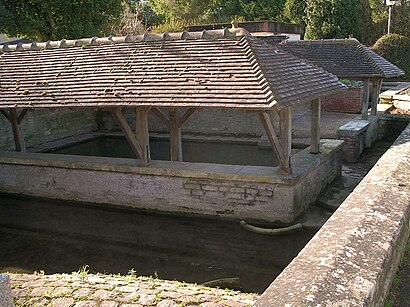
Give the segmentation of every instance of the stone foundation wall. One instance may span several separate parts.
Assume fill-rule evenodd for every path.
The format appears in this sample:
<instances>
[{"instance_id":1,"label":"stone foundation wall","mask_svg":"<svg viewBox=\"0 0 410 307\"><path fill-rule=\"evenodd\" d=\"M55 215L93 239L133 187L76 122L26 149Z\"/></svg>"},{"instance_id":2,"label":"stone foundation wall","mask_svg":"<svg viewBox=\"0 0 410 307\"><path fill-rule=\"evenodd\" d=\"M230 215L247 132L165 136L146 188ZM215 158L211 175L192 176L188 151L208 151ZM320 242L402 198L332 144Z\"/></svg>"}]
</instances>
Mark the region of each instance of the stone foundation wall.
<instances>
[{"instance_id":1,"label":"stone foundation wall","mask_svg":"<svg viewBox=\"0 0 410 307\"><path fill-rule=\"evenodd\" d=\"M410 124L368 174L314 237L291 263L277 278L262 295L255 305L260 307L271 306L383 306L393 278L403 255L405 245L409 236L410 204Z\"/></svg>"},{"instance_id":2,"label":"stone foundation wall","mask_svg":"<svg viewBox=\"0 0 410 307\"><path fill-rule=\"evenodd\" d=\"M85 132L88 132L97 129L96 112L82 109L78 110L60 109L55 111L45 110L37 110L31 111L27 114L22 123L22 129L27 147L33 146L39 144L57 139L66 137ZM7 151L14 150L14 143L12 131L10 123L0 114L0 151Z\"/></svg>"},{"instance_id":3,"label":"stone foundation wall","mask_svg":"<svg viewBox=\"0 0 410 307\"><path fill-rule=\"evenodd\" d=\"M323 140L321 144L321 153L316 155L310 154L308 149L303 150L293 156L293 175L283 175L277 167L250 166L158 161L154 161L147 167L139 167L136 160L107 158L23 153L1 153L0 158L0 192L13 193L57 199L99 203L131 207L143 210L158 211L181 215L200 215L237 220L245 219L252 222L291 224L316 198L324 186L340 175L340 161L341 141L333 140Z\"/></svg>"},{"instance_id":4,"label":"stone foundation wall","mask_svg":"<svg viewBox=\"0 0 410 307\"><path fill-rule=\"evenodd\" d=\"M327 111L341 112L352 113L361 113L362 106L363 88L348 88L348 90L337 94L332 95L322 98L321 102L322 110Z\"/></svg>"}]
</instances>

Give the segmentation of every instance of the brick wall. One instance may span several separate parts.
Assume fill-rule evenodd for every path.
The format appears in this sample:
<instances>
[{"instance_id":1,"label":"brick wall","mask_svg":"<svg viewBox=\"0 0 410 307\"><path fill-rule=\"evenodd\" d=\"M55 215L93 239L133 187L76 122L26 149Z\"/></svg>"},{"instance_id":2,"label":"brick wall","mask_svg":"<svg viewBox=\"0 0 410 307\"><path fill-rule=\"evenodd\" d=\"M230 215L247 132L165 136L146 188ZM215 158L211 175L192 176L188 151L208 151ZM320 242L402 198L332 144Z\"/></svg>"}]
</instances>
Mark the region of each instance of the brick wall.
<instances>
[{"instance_id":1,"label":"brick wall","mask_svg":"<svg viewBox=\"0 0 410 307\"><path fill-rule=\"evenodd\" d=\"M323 110L328 111L340 112L351 113L361 113L362 100L363 92L363 88L349 88L348 90L337 94L332 95L322 98L321 105Z\"/></svg>"},{"instance_id":2,"label":"brick wall","mask_svg":"<svg viewBox=\"0 0 410 307\"><path fill-rule=\"evenodd\" d=\"M78 110L62 109L53 111L47 110L37 110L31 111L27 114L22 123L22 129L27 147L62 138L85 132L91 131L97 129L96 112L84 109ZM9 151L14 149L14 143L12 131L10 123L2 116L0 114L0 150Z\"/></svg>"}]
</instances>

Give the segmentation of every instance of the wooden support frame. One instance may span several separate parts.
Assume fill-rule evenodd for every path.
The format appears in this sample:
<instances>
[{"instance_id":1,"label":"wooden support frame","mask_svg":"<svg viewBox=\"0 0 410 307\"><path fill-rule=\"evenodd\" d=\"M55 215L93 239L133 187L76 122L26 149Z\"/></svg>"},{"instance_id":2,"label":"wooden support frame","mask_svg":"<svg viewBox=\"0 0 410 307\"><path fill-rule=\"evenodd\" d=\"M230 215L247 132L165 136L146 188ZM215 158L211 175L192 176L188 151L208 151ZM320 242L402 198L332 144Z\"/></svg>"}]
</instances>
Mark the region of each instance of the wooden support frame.
<instances>
[{"instance_id":1,"label":"wooden support frame","mask_svg":"<svg viewBox=\"0 0 410 307\"><path fill-rule=\"evenodd\" d=\"M377 115L377 109L382 82L383 80L380 78L376 78L378 79L374 79L373 81L372 88L373 86L371 110L371 115Z\"/></svg>"},{"instance_id":2,"label":"wooden support frame","mask_svg":"<svg viewBox=\"0 0 410 307\"><path fill-rule=\"evenodd\" d=\"M179 124L179 120L177 110L178 109L174 108L169 110L169 121L170 141L170 145L171 161L183 161L182 158L182 143L181 128Z\"/></svg>"},{"instance_id":3,"label":"wooden support frame","mask_svg":"<svg viewBox=\"0 0 410 307\"><path fill-rule=\"evenodd\" d=\"M178 115L178 110L175 108L170 109L168 115L164 114L160 109L156 108L151 108L152 112L164 123L169 127L170 135L170 145L171 161L183 161L182 152L182 141L181 128L186 121L199 109L196 108L189 108L180 118Z\"/></svg>"},{"instance_id":4,"label":"wooden support frame","mask_svg":"<svg viewBox=\"0 0 410 307\"><path fill-rule=\"evenodd\" d=\"M27 109L23 109L19 115L16 109L11 109L7 112L6 110L0 110L0 113L3 114L6 119L10 122L12 129L15 146L15 151L20 152L26 152L26 147L24 139L24 135L22 130L21 128L21 124L23 120L27 114L29 110Z\"/></svg>"},{"instance_id":5,"label":"wooden support frame","mask_svg":"<svg viewBox=\"0 0 410 307\"><path fill-rule=\"evenodd\" d=\"M136 118L136 128L135 126L136 133L136 137L140 145L141 149L141 161L143 165L148 165L151 159L150 156L149 134L148 125L148 116L149 108L135 108Z\"/></svg>"},{"instance_id":6,"label":"wooden support frame","mask_svg":"<svg viewBox=\"0 0 410 307\"><path fill-rule=\"evenodd\" d=\"M362 111L362 119L367 120L368 118L369 100L369 96L370 78L369 80L368 78L364 80L363 92Z\"/></svg>"},{"instance_id":7,"label":"wooden support frame","mask_svg":"<svg viewBox=\"0 0 410 307\"><path fill-rule=\"evenodd\" d=\"M129 144L130 144L131 148L133 151L137 156L140 160L143 156L143 151L140 144L137 139L135 135L133 133L120 108L113 108L112 111L113 116L117 122L124 133Z\"/></svg>"},{"instance_id":8,"label":"wooden support frame","mask_svg":"<svg viewBox=\"0 0 410 307\"><path fill-rule=\"evenodd\" d=\"M285 162L285 168L289 168L290 170L291 164L291 155L292 133L292 117L291 108L286 108L284 109L279 111L280 134L281 144L283 151L284 158Z\"/></svg>"},{"instance_id":9,"label":"wooden support frame","mask_svg":"<svg viewBox=\"0 0 410 307\"><path fill-rule=\"evenodd\" d=\"M276 135L275 131L268 113L266 112L258 112L259 117L262 124L266 132L268 138L271 144L273 150L278 158L279 162L279 168L286 173L291 173L291 169L290 160L285 158L284 151Z\"/></svg>"},{"instance_id":10,"label":"wooden support frame","mask_svg":"<svg viewBox=\"0 0 410 307\"><path fill-rule=\"evenodd\" d=\"M311 138L310 153L314 154L318 154L320 151L320 129L321 107L321 101L319 97L311 102Z\"/></svg>"}]
</instances>

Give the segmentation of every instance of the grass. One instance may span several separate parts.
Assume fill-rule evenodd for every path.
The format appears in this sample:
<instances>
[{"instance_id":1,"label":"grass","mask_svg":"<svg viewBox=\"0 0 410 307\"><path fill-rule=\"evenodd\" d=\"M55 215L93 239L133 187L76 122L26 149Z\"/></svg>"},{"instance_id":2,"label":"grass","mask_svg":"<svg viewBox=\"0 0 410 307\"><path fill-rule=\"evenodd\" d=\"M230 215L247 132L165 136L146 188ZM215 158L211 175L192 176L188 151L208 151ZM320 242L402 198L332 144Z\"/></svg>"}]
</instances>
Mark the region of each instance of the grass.
<instances>
[{"instance_id":1,"label":"grass","mask_svg":"<svg viewBox=\"0 0 410 307\"><path fill-rule=\"evenodd\" d=\"M404 280L403 279L404 268L409 267L410 267L410 239L409 239L406 244L405 248L405 252L402 260L396 273L393 278L392 283L391 289L384 303L384 307L390 307L395 306L395 303L397 303L397 297L400 293L400 287Z\"/></svg>"}]
</instances>

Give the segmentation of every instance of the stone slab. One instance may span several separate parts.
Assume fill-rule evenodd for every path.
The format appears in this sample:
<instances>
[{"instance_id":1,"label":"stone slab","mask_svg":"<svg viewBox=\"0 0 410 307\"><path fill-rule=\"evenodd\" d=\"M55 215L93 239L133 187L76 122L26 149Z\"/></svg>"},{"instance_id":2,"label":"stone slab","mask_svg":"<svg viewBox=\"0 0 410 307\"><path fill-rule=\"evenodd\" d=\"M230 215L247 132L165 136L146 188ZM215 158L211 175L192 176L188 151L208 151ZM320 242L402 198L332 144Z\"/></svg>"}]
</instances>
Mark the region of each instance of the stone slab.
<instances>
[{"instance_id":1,"label":"stone slab","mask_svg":"<svg viewBox=\"0 0 410 307\"><path fill-rule=\"evenodd\" d=\"M276 279L262 295L255 305L259 307L274 306L382 306L386 297L399 263L400 263L409 234L410 210L410 143L410 124L353 192L292 262Z\"/></svg>"},{"instance_id":2,"label":"stone slab","mask_svg":"<svg viewBox=\"0 0 410 307\"><path fill-rule=\"evenodd\" d=\"M360 134L362 132L368 127L369 123L367 120L363 120L355 119L350 121L342 126L337 130L337 134L340 136L352 136Z\"/></svg>"}]
</instances>

